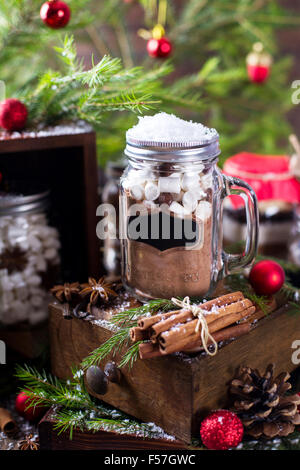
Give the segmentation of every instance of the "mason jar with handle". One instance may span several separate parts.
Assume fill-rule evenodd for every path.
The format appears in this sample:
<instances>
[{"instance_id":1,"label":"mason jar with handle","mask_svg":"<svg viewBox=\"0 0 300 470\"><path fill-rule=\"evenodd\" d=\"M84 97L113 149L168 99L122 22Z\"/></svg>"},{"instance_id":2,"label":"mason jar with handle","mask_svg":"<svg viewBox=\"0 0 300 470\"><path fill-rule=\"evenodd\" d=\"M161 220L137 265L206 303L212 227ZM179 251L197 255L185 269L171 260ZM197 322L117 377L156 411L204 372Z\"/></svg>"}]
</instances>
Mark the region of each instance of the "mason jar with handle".
<instances>
[{"instance_id":1,"label":"mason jar with handle","mask_svg":"<svg viewBox=\"0 0 300 470\"><path fill-rule=\"evenodd\" d=\"M120 207L122 254L122 278L126 289L142 300L154 298L170 298L174 296L205 296L213 291L218 280L227 274L250 265L256 255L258 231L258 217L257 200L254 192L248 184L237 178L223 175L217 166L218 156L220 152L218 132L195 123L187 123L173 116L168 124L168 115L164 114L164 126L159 126L160 115L152 116L152 125L148 140L144 128L141 128L143 117L139 124L127 132L127 142L125 153L128 159L128 165L121 179L120 190ZM223 249L222 222L222 207L224 199L230 194L238 194L244 198L247 215L247 227L246 248L243 254L227 254ZM178 132L179 124L174 118L184 124L182 132ZM153 137L153 128L157 124L157 136ZM188 132L189 124L194 126L190 136ZM159 127L164 127L165 136Z\"/></svg>"}]
</instances>

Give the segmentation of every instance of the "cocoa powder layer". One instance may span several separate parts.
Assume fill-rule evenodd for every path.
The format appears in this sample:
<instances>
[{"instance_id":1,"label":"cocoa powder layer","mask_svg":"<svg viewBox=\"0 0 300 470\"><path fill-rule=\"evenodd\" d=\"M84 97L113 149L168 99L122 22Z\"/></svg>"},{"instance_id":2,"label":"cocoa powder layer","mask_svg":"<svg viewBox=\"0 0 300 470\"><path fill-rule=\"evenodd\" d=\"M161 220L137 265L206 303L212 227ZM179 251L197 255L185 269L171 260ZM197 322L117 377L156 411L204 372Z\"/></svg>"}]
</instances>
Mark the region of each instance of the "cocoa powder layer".
<instances>
[{"instance_id":1,"label":"cocoa powder layer","mask_svg":"<svg viewBox=\"0 0 300 470\"><path fill-rule=\"evenodd\" d=\"M200 296L206 294L210 288L212 259L211 247L212 237L212 221L210 217L203 225L203 240L196 246L192 249L187 249L183 247L176 247L163 251L145 243L127 240L128 247L127 254L127 263L125 267L125 274L127 286L132 289L138 294L151 298L170 298L173 296Z\"/></svg>"}]
</instances>

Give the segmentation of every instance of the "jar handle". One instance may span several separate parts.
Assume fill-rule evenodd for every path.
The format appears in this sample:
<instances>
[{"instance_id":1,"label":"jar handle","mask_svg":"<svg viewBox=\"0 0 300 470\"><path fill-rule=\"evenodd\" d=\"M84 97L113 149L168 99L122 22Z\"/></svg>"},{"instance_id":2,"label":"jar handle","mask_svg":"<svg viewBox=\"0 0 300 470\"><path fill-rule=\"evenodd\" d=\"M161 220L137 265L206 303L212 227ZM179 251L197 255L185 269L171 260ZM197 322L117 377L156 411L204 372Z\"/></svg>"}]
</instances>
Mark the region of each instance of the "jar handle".
<instances>
[{"instance_id":1,"label":"jar handle","mask_svg":"<svg viewBox=\"0 0 300 470\"><path fill-rule=\"evenodd\" d=\"M222 174L225 188L225 193L224 198L230 195L238 195L242 197L245 203L246 214L247 232L245 250L243 254L228 254L223 251L224 267L225 274L228 274L251 264L257 253L258 238L259 228L258 229L259 219L257 197L251 186L239 178L223 175Z\"/></svg>"}]
</instances>

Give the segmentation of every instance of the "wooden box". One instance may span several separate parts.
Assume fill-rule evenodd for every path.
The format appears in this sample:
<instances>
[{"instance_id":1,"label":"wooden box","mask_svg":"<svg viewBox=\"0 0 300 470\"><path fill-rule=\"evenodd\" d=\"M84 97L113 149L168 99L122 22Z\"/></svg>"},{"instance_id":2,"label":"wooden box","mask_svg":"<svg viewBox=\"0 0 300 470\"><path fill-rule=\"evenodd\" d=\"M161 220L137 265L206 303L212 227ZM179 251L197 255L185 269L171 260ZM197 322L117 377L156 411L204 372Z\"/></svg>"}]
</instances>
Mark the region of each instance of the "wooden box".
<instances>
[{"instance_id":1,"label":"wooden box","mask_svg":"<svg viewBox=\"0 0 300 470\"><path fill-rule=\"evenodd\" d=\"M154 422L168 433L189 444L193 435L199 436L199 428L201 420L210 410L227 406L227 385L238 367L244 365L264 370L270 362L275 363L277 372L285 370L290 372L297 367L292 362L292 344L294 340L300 340L300 322L297 314L292 314L290 307L284 306L259 321L256 327L247 334L221 347L216 356L210 357L202 355L192 358L179 354L145 360L137 360L132 369L124 368L120 384L109 383L108 392L98 398L145 422ZM88 320L75 319L69 320L63 318L61 306L53 303L50 307L50 333L52 372L60 378L68 378L70 374L70 367L81 362L87 355L114 334L107 329ZM118 362L118 356L105 358L102 365L112 359Z\"/></svg>"},{"instance_id":2,"label":"wooden box","mask_svg":"<svg viewBox=\"0 0 300 470\"><path fill-rule=\"evenodd\" d=\"M72 124L48 129L37 132L8 133L0 132L0 170L4 179L13 180L25 180L34 181L45 184L51 191L51 223L57 227L60 233L62 248L61 252L63 273L63 278L69 281L74 280L86 281L88 275L98 276L100 268L100 256L98 240L96 236L97 180L96 140L95 135L91 127L85 124Z\"/></svg>"}]
</instances>

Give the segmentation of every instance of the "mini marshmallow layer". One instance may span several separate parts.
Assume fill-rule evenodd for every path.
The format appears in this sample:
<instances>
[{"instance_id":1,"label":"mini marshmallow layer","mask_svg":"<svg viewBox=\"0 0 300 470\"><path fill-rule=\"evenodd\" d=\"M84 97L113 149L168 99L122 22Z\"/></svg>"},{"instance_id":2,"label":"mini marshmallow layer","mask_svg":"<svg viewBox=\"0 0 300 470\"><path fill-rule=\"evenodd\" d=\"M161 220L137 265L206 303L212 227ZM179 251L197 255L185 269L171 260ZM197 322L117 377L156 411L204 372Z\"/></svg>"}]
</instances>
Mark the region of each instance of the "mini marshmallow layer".
<instances>
[{"instance_id":1,"label":"mini marshmallow layer","mask_svg":"<svg viewBox=\"0 0 300 470\"><path fill-rule=\"evenodd\" d=\"M7 251L18 248L25 253L26 260L26 264L23 270L13 272L9 273L7 269L0 269L0 323L7 324L13 324L27 320L30 324L36 324L46 319L48 306L51 297L47 291L42 285L42 275L47 272L50 266L54 266L60 264L59 251L60 245L58 231L54 228L48 226L45 214L29 214L17 217L9 216L0 217L0 255Z\"/></svg>"},{"instance_id":2,"label":"mini marshmallow layer","mask_svg":"<svg viewBox=\"0 0 300 470\"><path fill-rule=\"evenodd\" d=\"M211 203L207 201L203 201L207 195L207 190L212 187L212 177L211 173L203 174L201 170L197 172L173 173L167 176L156 176L153 172L146 170L136 170L131 168L128 173L123 177L122 182L123 187L130 197L138 202L142 202L149 208L158 208L159 195L166 193L171 195L172 200L169 206L170 211L181 217L195 213L197 217L204 221L208 219L211 215Z\"/></svg>"}]
</instances>

